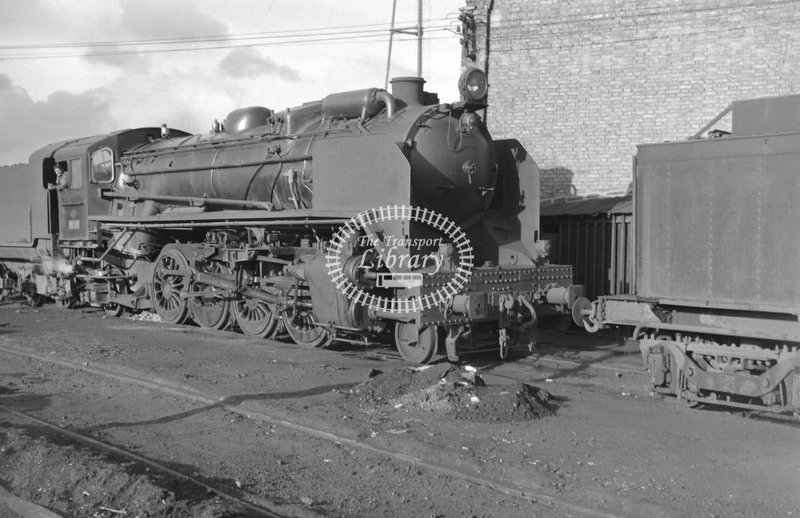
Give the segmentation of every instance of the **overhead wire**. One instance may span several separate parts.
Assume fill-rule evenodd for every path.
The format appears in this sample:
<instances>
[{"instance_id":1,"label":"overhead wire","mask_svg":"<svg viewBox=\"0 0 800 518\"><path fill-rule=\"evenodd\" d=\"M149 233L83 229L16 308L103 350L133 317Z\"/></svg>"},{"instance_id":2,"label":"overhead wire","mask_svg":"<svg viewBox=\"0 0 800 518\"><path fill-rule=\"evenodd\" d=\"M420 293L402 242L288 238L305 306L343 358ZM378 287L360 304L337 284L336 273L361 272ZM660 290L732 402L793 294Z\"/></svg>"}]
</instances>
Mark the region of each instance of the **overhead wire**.
<instances>
[{"instance_id":1,"label":"overhead wire","mask_svg":"<svg viewBox=\"0 0 800 518\"><path fill-rule=\"evenodd\" d=\"M219 42L239 42L246 41L254 43L259 41L268 40L324 39L329 37L333 39L352 38L362 36L383 36L388 34L389 29L386 24L362 24L354 25L323 27L288 31L288 30L221 35L132 40L56 43L0 45L0 51L44 50L65 49L87 49L101 47L110 47L115 48L132 46L133 47L163 45L196 44ZM425 30L441 30L451 27L442 22L451 22L445 18L425 20Z\"/></svg>"},{"instance_id":2,"label":"overhead wire","mask_svg":"<svg viewBox=\"0 0 800 518\"><path fill-rule=\"evenodd\" d=\"M0 45L0 50L35 49L68 48L80 48L104 46L148 45L225 41L233 41L245 39L259 39L280 38L290 36L319 36L341 34L349 34L371 32L385 32L389 30L385 23L373 23L369 24L360 24L311 28L295 30L261 31L257 32L221 35L193 36L166 38L131 40L91 41L77 42L28 44L8 45ZM426 19L425 23L443 22L447 19ZM416 22L399 22L403 24ZM373 26L374 29L365 29Z\"/></svg>"},{"instance_id":3,"label":"overhead wire","mask_svg":"<svg viewBox=\"0 0 800 518\"><path fill-rule=\"evenodd\" d=\"M326 44L381 43L388 42L388 36L374 36L370 37L360 36L319 39L295 40L266 43L250 43L226 45L157 49L136 49L100 52L82 52L50 54L23 54L6 56L0 55L0 61L31 60L82 57L119 56L126 55L153 54L199 51L207 51L253 47L265 47L298 46ZM453 35L448 36L428 37L423 37L424 41L453 39ZM414 41L416 37L402 37L398 41ZM435 30L447 32L451 31L444 29L427 29L431 31Z\"/></svg>"},{"instance_id":4,"label":"overhead wire","mask_svg":"<svg viewBox=\"0 0 800 518\"><path fill-rule=\"evenodd\" d=\"M389 40L386 34L389 29L385 23L369 23L304 29L297 31L282 30L235 34L133 40L89 41L69 43L53 43L0 45L0 61L123 55L218 50L230 48L300 45L311 45L320 43L385 42ZM694 6L684 8L653 9L646 11L622 12L618 10L600 10L572 15L563 15L536 19L534 8L531 13L534 27L545 27L566 24L592 23L668 15L675 15L675 22L683 15L707 12L721 12L757 8L760 16L782 4L800 3L800 0L774 0L702 7ZM561 45L525 45L525 49L567 48L651 40L671 37L670 34L602 42L596 42ZM452 30L450 26L440 23L453 21L446 18L435 19L429 18L423 22L433 24L425 27L426 32ZM115 49L107 52L61 53L45 53L31 52L63 49L91 49L104 47ZM216 42L231 42L227 45L148 49L142 49L137 47L204 44ZM586 32L579 28L559 32L553 36L561 37ZM721 29L719 32L742 30L749 26ZM423 40L446 39L423 37ZM398 24L413 24L417 22L398 22ZM694 33L683 33L675 36L690 35ZM13 53L13 51L29 51L25 53ZM119 47L135 47L130 50ZM2 51L12 51L9 55ZM711 30L703 32L718 32Z\"/></svg>"},{"instance_id":5,"label":"overhead wire","mask_svg":"<svg viewBox=\"0 0 800 518\"><path fill-rule=\"evenodd\" d=\"M279 31L210 36L93 42L10 45L0 45L0 61L28 60L131 55L138 54L157 54L175 52L208 51L250 47L271 47L301 45L363 43L380 43L388 41L388 27L384 24L362 24L345 26L313 28L300 31ZM447 19L428 19L425 28L426 33L452 32L452 28ZM453 36L430 36L422 37L426 41L451 38ZM85 52L57 52L71 49L85 49ZM412 38L401 38L400 41L406 41ZM207 45L210 43L222 43L219 45ZM91 49L109 49L104 51Z\"/></svg>"}]
</instances>

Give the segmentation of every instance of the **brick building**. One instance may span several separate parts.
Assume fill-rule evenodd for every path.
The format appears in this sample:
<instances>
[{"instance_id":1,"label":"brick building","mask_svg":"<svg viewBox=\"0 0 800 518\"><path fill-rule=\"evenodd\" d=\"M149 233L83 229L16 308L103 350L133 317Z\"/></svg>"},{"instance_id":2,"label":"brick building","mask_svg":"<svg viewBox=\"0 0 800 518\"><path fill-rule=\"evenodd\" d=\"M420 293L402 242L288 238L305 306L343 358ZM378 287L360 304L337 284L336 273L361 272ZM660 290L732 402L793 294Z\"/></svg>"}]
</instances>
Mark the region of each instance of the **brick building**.
<instances>
[{"instance_id":1,"label":"brick building","mask_svg":"<svg viewBox=\"0 0 800 518\"><path fill-rule=\"evenodd\" d=\"M495 137L515 137L523 143L542 169L542 197L626 192L631 180L631 159L637 144L682 139L693 134L735 100L800 92L800 1L790 0L466 0L475 20L474 42L466 32L464 64L486 69L490 84L488 124Z\"/></svg>"}]
</instances>

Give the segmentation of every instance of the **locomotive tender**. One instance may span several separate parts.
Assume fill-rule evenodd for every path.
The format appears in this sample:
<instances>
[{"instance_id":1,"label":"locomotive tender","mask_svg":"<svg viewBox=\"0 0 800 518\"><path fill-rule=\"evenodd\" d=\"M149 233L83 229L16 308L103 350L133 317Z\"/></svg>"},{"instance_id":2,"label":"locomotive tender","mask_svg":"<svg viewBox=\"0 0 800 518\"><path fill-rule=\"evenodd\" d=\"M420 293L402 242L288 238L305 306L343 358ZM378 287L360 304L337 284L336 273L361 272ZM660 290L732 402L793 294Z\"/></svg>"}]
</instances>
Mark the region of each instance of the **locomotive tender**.
<instances>
[{"instance_id":1,"label":"locomotive tender","mask_svg":"<svg viewBox=\"0 0 800 518\"><path fill-rule=\"evenodd\" d=\"M631 296L605 296L590 304L583 301L574 308L590 332L609 326L631 326L655 390L695 404L704 403L773 412L800 412L800 272L795 264L800 254L800 241L796 234L800 216L800 95L735 102L691 139L684 141L639 146L634 163L635 286ZM732 132L711 131L708 138L701 137L730 112Z\"/></svg>"},{"instance_id":2,"label":"locomotive tender","mask_svg":"<svg viewBox=\"0 0 800 518\"><path fill-rule=\"evenodd\" d=\"M0 261L4 295L17 288L36 304L45 295L70 308L78 299L117 315L126 310L153 310L167 323L180 324L190 319L203 328L235 327L249 336L271 337L284 334L300 345L324 346L335 340L362 343L391 332L402 356L411 362L428 363L442 344L452 361L464 350L498 350L503 358L513 341L529 342L539 315L570 312L582 289L572 284L571 267L548 264L545 243L538 240L538 168L516 140L492 140L477 112L485 106L486 76L472 68L461 76L462 101L446 104L424 90L422 78L395 78L392 93L376 88L327 95L324 99L277 112L261 106L234 110L209 133L193 135L162 126L127 130L57 143L33 153L28 164L10 169L0 179L0 215L11 224L0 230ZM401 301L402 311L373 301ZM392 268L391 261L409 257L404 268ZM67 171L66 178L55 176L56 166ZM447 283L458 279L457 290Z\"/></svg>"}]
</instances>

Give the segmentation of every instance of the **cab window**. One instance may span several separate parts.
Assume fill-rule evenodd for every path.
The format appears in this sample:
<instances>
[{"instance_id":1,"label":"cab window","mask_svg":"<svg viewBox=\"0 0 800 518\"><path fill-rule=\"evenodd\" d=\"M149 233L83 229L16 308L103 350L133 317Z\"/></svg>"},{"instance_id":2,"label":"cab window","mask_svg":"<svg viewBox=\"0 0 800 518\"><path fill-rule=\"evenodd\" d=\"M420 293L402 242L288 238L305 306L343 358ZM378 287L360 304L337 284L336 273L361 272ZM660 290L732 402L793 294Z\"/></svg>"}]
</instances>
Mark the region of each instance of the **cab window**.
<instances>
[{"instance_id":1,"label":"cab window","mask_svg":"<svg viewBox=\"0 0 800 518\"><path fill-rule=\"evenodd\" d=\"M93 183L108 183L113 181L114 177L114 159L112 150L109 148L102 148L92 153L91 158L91 178Z\"/></svg>"},{"instance_id":2,"label":"cab window","mask_svg":"<svg viewBox=\"0 0 800 518\"><path fill-rule=\"evenodd\" d=\"M71 159L69 163L67 171L69 174L69 188L73 189L77 189L82 187L82 183L83 177L81 169L81 159Z\"/></svg>"}]
</instances>

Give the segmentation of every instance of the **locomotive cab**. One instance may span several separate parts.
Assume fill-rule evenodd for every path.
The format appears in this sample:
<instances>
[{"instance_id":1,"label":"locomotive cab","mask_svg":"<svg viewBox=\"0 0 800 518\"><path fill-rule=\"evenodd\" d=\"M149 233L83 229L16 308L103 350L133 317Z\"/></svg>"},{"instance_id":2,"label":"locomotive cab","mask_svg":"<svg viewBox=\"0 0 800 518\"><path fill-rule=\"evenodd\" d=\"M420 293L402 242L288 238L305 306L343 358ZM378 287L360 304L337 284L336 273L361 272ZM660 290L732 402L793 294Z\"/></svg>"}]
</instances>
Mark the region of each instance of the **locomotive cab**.
<instances>
[{"instance_id":1,"label":"locomotive cab","mask_svg":"<svg viewBox=\"0 0 800 518\"><path fill-rule=\"evenodd\" d=\"M20 273L19 278L24 280L21 289L32 301L40 301L46 297L54 298L57 303L70 306L76 301L76 285L73 274L86 270L80 262L93 261L92 254L107 235L98 236L92 218L110 214L114 201L103 192L113 188L117 178L116 163L122 152L134 145L152 141L159 134L160 128L142 128L56 143L34 153L26 167L27 189L18 191L23 198L28 192L30 197L30 237L26 239L29 243L7 247L0 254L0 261L7 256L30 261L34 266ZM182 132L172 132L180 136L188 134Z\"/></svg>"},{"instance_id":2,"label":"locomotive cab","mask_svg":"<svg viewBox=\"0 0 800 518\"><path fill-rule=\"evenodd\" d=\"M51 233L56 234L66 246L91 245L88 240L97 241L91 223L92 217L111 214L113 198L106 196L106 192L114 189L117 178L117 164L124 150L156 140L163 129L152 127L128 130L66 142L56 145L55 150L43 160L43 185L57 200L57 216L51 216ZM170 135L180 137L190 135L181 131L171 130ZM57 173L58 169L64 172L60 179Z\"/></svg>"},{"instance_id":3,"label":"locomotive cab","mask_svg":"<svg viewBox=\"0 0 800 518\"><path fill-rule=\"evenodd\" d=\"M109 210L108 202L100 197L99 189L113 180L113 159L115 152L110 136L100 136L65 142L58 146L50 156L44 157L42 169L42 183L50 199L49 205L56 213L51 212L49 220L50 233L58 236L59 243L68 247L90 239L90 231L88 221L89 215ZM111 176L101 171L110 168Z\"/></svg>"}]
</instances>

